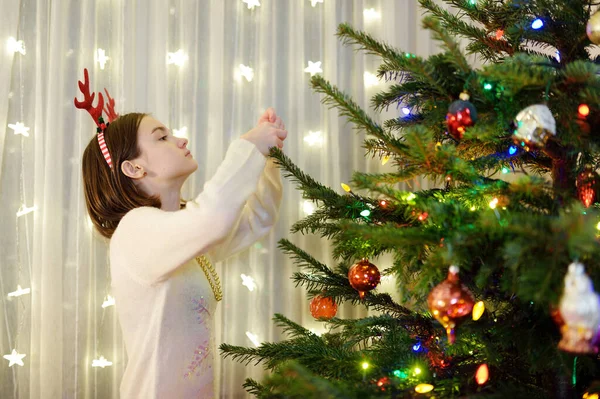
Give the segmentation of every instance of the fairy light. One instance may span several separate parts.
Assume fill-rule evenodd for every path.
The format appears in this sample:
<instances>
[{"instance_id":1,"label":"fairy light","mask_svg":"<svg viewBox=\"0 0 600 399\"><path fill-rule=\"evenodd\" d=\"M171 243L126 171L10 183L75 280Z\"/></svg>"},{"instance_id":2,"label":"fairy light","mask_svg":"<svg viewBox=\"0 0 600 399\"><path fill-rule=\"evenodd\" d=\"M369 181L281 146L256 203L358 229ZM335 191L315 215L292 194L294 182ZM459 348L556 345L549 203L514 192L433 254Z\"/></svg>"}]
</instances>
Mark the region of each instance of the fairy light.
<instances>
[{"instance_id":1,"label":"fairy light","mask_svg":"<svg viewBox=\"0 0 600 399\"><path fill-rule=\"evenodd\" d=\"M393 372L394 376L398 377L399 378L404 379L408 378L408 374L404 371L400 370L394 370Z\"/></svg>"},{"instance_id":2,"label":"fairy light","mask_svg":"<svg viewBox=\"0 0 600 399\"><path fill-rule=\"evenodd\" d=\"M236 72L236 80L241 81L242 77L246 79L247 82L251 82L253 80L254 74L253 68L250 67L243 64L239 64L239 66Z\"/></svg>"},{"instance_id":3,"label":"fairy light","mask_svg":"<svg viewBox=\"0 0 600 399\"><path fill-rule=\"evenodd\" d=\"M318 3L323 3L323 0L308 0L311 2L311 6L315 8Z\"/></svg>"},{"instance_id":4,"label":"fairy light","mask_svg":"<svg viewBox=\"0 0 600 399\"><path fill-rule=\"evenodd\" d=\"M16 216L19 217L26 215L36 210L37 210L37 206L29 207L28 207L24 204L22 204L18 211L17 210Z\"/></svg>"},{"instance_id":5,"label":"fairy light","mask_svg":"<svg viewBox=\"0 0 600 399\"><path fill-rule=\"evenodd\" d=\"M379 80L376 75L373 74L367 71L365 71L363 75L364 79L364 84L366 88L370 88L371 87L376 86L379 84Z\"/></svg>"},{"instance_id":6,"label":"fairy light","mask_svg":"<svg viewBox=\"0 0 600 399\"><path fill-rule=\"evenodd\" d=\"M366 209L360 212L361 217L362 216L365 217L369 217L371 213L370 210Z\"/></svg>"},{"instance_id":7,"label":"fairy light","mask_svg":"<svg viewBox=\"0 0 600 399\"><path fill-rule=\"evenodd\" d=\"M11 354L6 355L2 356L9 361L9 365L7 366L11 367L15 364L22 366L24 366L24 364L22 360L26 355L27 354L20 354L15 350L17 349L13 349L11 353Z\"/></svg>"},{"instance_id":8,"label":"fairy light","mask_svg":"<svg viewBox=\"0 0 600 399\"><path fill-rule=\"evenodd\" d=\"M389 161L390 157L390 155L386 155L382 157L381 164L384 165Z\"/></svg>"},{"instance_id":9,"label":"fairy light","mask_svg":"<svg viewBox=\"0 0 600 399\"><path fill-rule=\"evenodd\" d=\"M474 306L472 312L472 319L475 321L479 320L483 314L485 310L485 305L483 301L478 301Z\"/></svg>"},{"instance_id":10,"label":"fairy light","mask_svg":"<svg viewBox=\"0 0 600 399\"><path fill-rule=\"evenodd\" d=\"M379 204L380 204L380 206L385 208L387 206L387 202L385 200L381 200Z\"/></svg>"},{"instance_id":11,"label":"fairy light","mask_svg":"<svg viewBox=\"0 0 600 399\"><path fill-rule=\"evenodd\" d=\"M485 384L488 381L489 377L489 370L487 364L481 364L477 370L475 378L477 383L481 385Z\"/></svg>"},{"instance_id":12,"label":"fairy light","mask_svg":"<svg viewBox=\"0 0 600 399\"><path fill-rule=\"evenodd\" d=\"M486 90L491 90L493 86L491 86L493 85L489 83L485 83L483 87L485 91Z\"/></svg>"},{"instance_id":13,"label":"fairy light","mask_svg":"<svg viewBox=\"0 0 600 399\"><path fill-rule=\"evenodd\" d=\"M101 69L104 70L107 61L110 59L106 54L105 50L99 47L95 53L95 62L99 63Z\"/></svg>"},{"instance_id":14,"label":"fairy light","mask_svg":"<svg viewBox=\"0 0 600 399\"><path fill-rule=\"evenodd\" d=\"M422 370L418 367L415 367L413 371L414 374L417 375L421 374Z\"/></svg>"},{"instance_id":15,"label":"fairy light","mask_svg":"<svg viewBox=\"0 0 600 399\"><path fill-rule=\"evenodd\" d=\"M416 195L415 194L411 192L411 194L410 192L406 198L407 201L411 201L415 199L416 197Z\"/></svg>"},{"instance_id":16,"label":"fairy light","mask_svg":"<svg viewBox=\"0 0 600 399\"><path fill-rule=\"evenodd\" d=\"M31 291L30 288L23 289L20 285L17 285L17 290L9 293L8 296L9 298L14 297L18 297L23 295L30 294Z\"/></svg>"},{"instance_id":17,"label":"fairy light","mask_svg":"<svg viewBox=\"0 0 600 399\"><path fill-rule=\"evenodd\" d=\"M589 106L585 104L581 104L578 108L578 112L581 117L586 117L589 115L590 111Z\"/></svg>"},{"instance_id":18,"label":"fairy light","mask_svg":"<svg viewBox=\"0 0 600 399\"><path fill-rule=\"evenodd\" d=\"M247 8L253 11L254 7L257 7L261 5L259 0L242 0L242 2L247 4Z\"/></svg>"},{"instance_id":19,"label":"fairy light","mask_svg":"<svg viewBox=\"0 0 600 399\"><path fill-rule=\"evenodd\" d=\"M419 343L421 342L417 343L412 346L412 350L415 352L418 352L421 348L421 343Z\"/></svg>"},{"instance_id":20,"label":"fairy light","mask_svg":"<svg viewBox=\"0 0 600 399\"><path fill-rule=\"evenodd\" d=\"M503 167L502 169L502 173L505 174L509 173L510 170L506 167Z\"/></svg>"},{"instance_id":21,"label":"fairy light","mask_svg":"<svg viewBox=\"0 0 600 399\"><path fill-rule=\"evenodd\" d=\"M532 29L537 30L543 27L544 23L543 22L540 18L536 18L532 23L531 25Z\"/></svg>"},{"instance_id":22,"label":"fairy light","mask_svg":"<svg viewBox=\"0 0 600 399\"><path fill-rule=\"evenodd\" d=\"M246 331L246 335L250 340L256 347L260 346L260 343L257 335L252 333L248 331Z\"/></svg>"},{"instance_id":23,"label":"fairy light","mask_svg":"<svg viewBox=\"0 0 600 399\"><path fill-rule=\"evenodd\" d=\"M502 29L498 29L497 31L496 29L495 36L496 40L501 40L503 38L504 34L504 30Z\"/></svg>"},{"instance_id":24,"label":"fairy light","mask_svg":"<svg viewBox=\"0 0 600 399\"><path fill-rule=\"evenodd\" d=\"M509 155L513 155L517 152L518 148L517 146L511 145L509 148Z\"/></svg>"},{"instance_id":25,"label":"fairy light","mask_svg":"<svg viewBox=\"0 0 600 399\"><path fill-rule=\"evenodd\" d=\"M173 132L174 136L188 139L189 137L188 133L187 128L188 127L184 126L179 129L173 129Z\"/></svg>"},{"instance_id":26,"label":"fairy light","mask_svg":"<svg viewBox=\"0 0 600 399\"><path fill-rule=\"evenodd\" d=\"M365 361L366 362L362 362L361 366L363 370L365 370L369 368L369 363Z\"/></svg>"},{"instance_id":27,"label":"fairy light","mask_svg":"<svg viewBox=\"0 0 600 399\"><path fill-rule=\"evenodd\" d=\"M257 287L255 282L253 278L244 274L241 274L242 284L248 288L248 290L252 292Z\"/></svg>"},{"instance_id":28,"label":"fairy light","mask_svg":"<svg viewBox=\"0 0 600 399\"><path fill-rule=\"evenodd\" d=\"M308 61L308 67L304 68L304 72L310 73L311 77L318 73L322 73L323 71L321 68L321 61L314 62L310 61Z\"/></svg>"},{"instance_id":29,"label":"fairy light","mask_svg":"<svg viewBox=\"0 0 600 399\"><path fill-rule=\"evenodd\" d=\"M418 393L426 393L432 391L434 388L434 386L430 384L420 384L415 387L415 391Z\"/></svg>"},{"instance_id":30,"label":"fairy light","mask_svg":"<svg viewBox=\"0 0 600 399\"><path fill-rule=\"evenodd\" d=\"M115 304L115 298L108 294L102 305L102 308L106 308L110 306L114 306Z\"/></svg>"},{"instance_id":31,"label":"fairy light","mask_svg":"<svg viewBox=\"0 0 600 399\"><path fill-rule=\"evenodd\" d=\"M421 221L425 221L427 219L428 215L428 213L427 212L423 212L418 216L418 220Z\"/></svg>"},{"instance_id":32,"label":"fairy light","mask_svg":"<svg viewBox=\"0 0 600 399\"><path fill-rule=\"evenodd\" d=\"M21 40L17 40L13 37L9 37L7 41L7 48L10 53L20 53L21 55L25 55L26 53L26 49L23 41Z\"/></svg>"},{"instance_id":33,"label":"fairy light","mask_svg":"<svg viewBox=\"0 0 600 399\"><path fill-rule=\"evenodd\" d=\"M345 183L341 183L341 187L345 190L343 191L350 192L351 192L351 188L346 184Z\"/></svg>"},{"instance_id":34,"label":"fairy light","mask_svg":"<svg viewBox=\"0 0 600 399\"><path fill-rule=\"evenodd\" d=\"M499 198L495 198L490 201L489 206L491 209L495 209L497 206L499 200L497 199Z\"/></svg>"},{"instance_id":35,"label":"fairy light","mask_svg":"<svg viewBox=\"0 0 600 399\"><path fill-rule=\"evenodd\" d=\"M184 52L181 48L176 52L168 52L167 55L167 63L168 65L172 64L176 65L180 67L184 65L185 61L187 61L189 57Z\"/></svg>"},{"instance_id":36,"label":"fairy light","mask_svg":"<svg viewBox=\"0 0 600 399\"><path fill-rule=\"evenodd\" d=\"M309 200L305 200L303 204L303 210L306 215L310 215L314 213L316 209L316 208L315 204L311 201Z\"/></svg>"},{"instance_id":37,"label":"fairy light","mask_svg":"<svg viewBox=\"0 0 600 399\"><path fill-rule=\"evenodd\" d=\"M98 359L94 359L92 363L92 367L99 367L104 368L108 366L111 366L113 363L107 360L104 356L100 356L100 358Z\"/></svg>"},{"instance_id":38,"label":"fairy light","mask_svg":"<svg viewBox=\"0 0 600 399\"><path fill-rule=\"evenodd\" d=\"M369 22L380 19L381 15L379 12L377 12L374 8L370 8L368 9L364 9L363 14L364 19Z\"/></svg>"},{"instance_id":39,"label":"fairy light","mask_svg":"<svg viewBox=\"0 0 600 399\"><path fill-rule=\"evenodd\" d=\"M8 127L13 130L15 135L22 135L25 137L29 137L29 132L30 128L25 126L22 122L17 122L14 124L8 124Z\"/></svg>"},{"instance_id":40,"label":"fairy light","mask_svg":"<svg viewBox=\"0 0 600 399\"><path fill-rule=\"evenodd\" d=\"M314 132L309 130L309 133L304 137L304 141L308 143L311 146L321 146L323 142L322 132L320 131L314 131Z\"/></svg>"}]
</instances>

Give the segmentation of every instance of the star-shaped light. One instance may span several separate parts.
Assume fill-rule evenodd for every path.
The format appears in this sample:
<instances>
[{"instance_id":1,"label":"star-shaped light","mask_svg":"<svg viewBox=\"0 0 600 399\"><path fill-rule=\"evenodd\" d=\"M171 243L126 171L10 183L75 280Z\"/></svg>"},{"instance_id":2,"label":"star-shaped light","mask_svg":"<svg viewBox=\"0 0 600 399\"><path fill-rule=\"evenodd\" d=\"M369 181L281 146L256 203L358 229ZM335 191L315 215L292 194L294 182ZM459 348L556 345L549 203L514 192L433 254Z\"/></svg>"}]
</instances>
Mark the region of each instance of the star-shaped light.
<instances>
[{"instance_id":1,"label":"star-shaped light","mask_svg":"<svg viewBox=\"0 0 600 399\"><path fill-rule=\"evenodd\" d=\"M317 131L313 132L314 131L309 131L309 133L304 137L304 141L305 141L311 146L319 145L320 147L322 144L323 140L321 131Z\"/></svg>"},{"instance_id":2,"label":"star-shaped light","mask_svg":"<svg viewBox=\"0 0 600 399\"><path fill-rule=\"evenodd\" d=\"M187 138L185 139L189 138L188 136L187 127L185 126L181 127L183 128L177 129L173 129L173 134L178 137Z\"/></svg>"},{"instance_id":3,"label":"star-shaped light","mask_svg":"<svg viewBox=\"0 0 600 399\"><path fill-rule=\"evenodd\" d=\"M365 70L364 75L364 83L366 88L367 88L378 85L379 84L379 80L376 75L373 74Z\"/></svg>"},{"instance_id":4,"label":"star-shaped light","mask_svg":"<svg viewBox=\"0 0 600 399\"><path fill-rule=\"evenodd\" d=\"M244 1L242 2L247 4L247 8L250 9L255 9L253 8L261 5L259 0L241 0Z\"/></svg>"},{"instance_id":5,"label":"star-shaped light","mask_svg":"<svg viewBox=\"0 0 600 399\"><path fill-rule=\"evenodd\" d=\"M303 211L304 211L306 215L310 215L314 212L316 208L314 203L313 202L309 200L305 200L303 204Z\"/></svg>"},{"instance_id":6,"label":"star-shaped light","mask_svg":"<svg viewBox=\"0 0 600 399\"><path fill-rule=\"evenodd\" d=\"M103 303L102 306L102 308L105 308L110 306L114 306L115 304L115 299L111 295L107 295L107 297Z\"/></svg>"},{"instance_id":7,"label":"star-shaped light","mask_svg":"<svg viewBox=\"0 0 600 399\"><path fill-rule=\"evenodd\" d=\"M314 62L308 61L308 67L303 70L311 74L311 77L318 73L322 73L323 72L321 68L321 61Z\"/></svg>"},{"instance_id":8,"label":"star-shaped light","mask_svg":"<svg viewBox=\"0 0 600 399\"><path fill-rule=\"evenodd\" d=\"M7 45L9 52L13 53L19 52L20 54L24 55L26 54L26 50L24 44L22 40L17 40L13 37L10 37L7 42Z\"/></svg>"},{"instance_id":9,"label":"star-shaped light","mask_svg":"<svg viewBox=\"0 0 600 399\"><path fill-rule=\"evenodd\" d=\"M17 287L17 290L9 293L8 296L9 297L18 297L22 295L29 294L31 290L30 289L30 288L23 289L19 284Z\"/></svg>"},{"instance_id":10,"label":"star-shaped light","mask_svg":"<svg viewBox=\"0 0 600 399\"><path fill-rule=\"evenodd\" d=\"M375 10L374 8L369 8L371 9L365 9L363 12L363 16L365 20L370 21L375 20L380 18L380 13Z\"/></svg>"},{"instance_id":11,"label":"star-shaped light","mask_svg":"<svg viewBox=\"0 0 600 399\"><path fill-rule=\"evenodd\" d=\"M256 347L260 346L260 342L258 340L258 336L248 331L246 331L246 335L252 342Z\"/></svg>"},{"instance_id":12,"label":"star-shaped light","mask_svg":"<svg viewBox=\"0 0 600 399\"><path fill-rule=\"evenodd\" d=\"M98 48L96 53L95 54L95 61L99 63L101 69L104 70L106 62L110 59L107 57L104 49Z\"/></svg>"},{"instance_id":13,"label":"star-shaped light","mask_svg":"<svg viewBox=\"0 0 600 399\"><path fill-rule=\"evenodd\" d=\"M239 75L244 77L250 83L253 79L254 73L252 68L251 67L240 64L239 67Z\"/></svg>"},{"instance_id":14,"label":"star-shaped light","mask_svg":"<svg viewBox=\"0 0 600 399\"><path fill-rule=\"evenodd\" d=\"M177 65L181 67L185 62L188 58L187 54L185 54L183 50L180 48L177 52L171 53L173 52L168 52L167 59L167 64L173 64Z\"/></svg>"},{"instance_id":15,"label":"star-shaped light","mask_svg":"<svg viewBox=\"0 0 600 399\"><path fill-rule=\"evenodd\" d=\"M253 291L256 287L256 283L255 283L253 278L244 274L241 274L242 282L243 280L242 285L246 286L249 290L249 291Z\"/></svg>"},{"instance_id":16,"label":"star-shaped light","mask_svg":"<svg viewBox=\"0 0 600 399\"><path fill-rule=\"evenodd\" d=\"M24 354L20 354L14 349L13 349L11 354L9 355L4 355L3 357L8 360L9 360L9 367L11 367L15 364L17 364L21 366L25 366L22 360L26 355Z\"/></svg>"},{"instance_id":17,"label":"star-shaped light","mask_svg":"<svg viewBox=\"0 0 600 399\"><path fill-rule=\"evenodd\" d=\"M25 126L22 122L17 122L14 124L8 124L8 127L13 130L15 135L21 134L22 135L26 137L29 137L29 132L30 128Z\"/></svg>"},{"instance_id":18,"label":"star-shaped light","mask_svg":"<svg viewBox=\"0 0 600 399\"><path fill-rule=\"evenodd\" d=\"M32 212L36 210L38 206L28 207L24 204L22 204L18 211L17 210L16 216L19 217L23 216Z\"/></svg>"},{"instance_id":19,"label":"star-shaped light","mask_svg":"<svg viewBox=\"0 0 600 399\"><path fill-rule=\"evenodd\" d=\"M323 3L323 0L309 0L311 3L312 7L314 7L319 3Z\"/></svg>"},{"instance_id":20,"label":"star-shaped light","mask_svg":"<svg viewBox=\"0 0 600 399\"><path fill-rule=\"evenodd\" d=\"M322 332L320 332L313 328L312 327L309 331L316 335L317 336L321 337L322 336Z\"/></svg>"},{"instance_id":21,"label":"star-shaped light","mask_svg":"<svg viewBox=\"0 0 600 399\"><path fill-rule=\"evenodd\" d=\"M111 366L113 363L109 361L102 356L101 355L99 359L94 359L92 363L92 367L99 367L104 368L107 366Z\"/></svg>"}]
</instances>

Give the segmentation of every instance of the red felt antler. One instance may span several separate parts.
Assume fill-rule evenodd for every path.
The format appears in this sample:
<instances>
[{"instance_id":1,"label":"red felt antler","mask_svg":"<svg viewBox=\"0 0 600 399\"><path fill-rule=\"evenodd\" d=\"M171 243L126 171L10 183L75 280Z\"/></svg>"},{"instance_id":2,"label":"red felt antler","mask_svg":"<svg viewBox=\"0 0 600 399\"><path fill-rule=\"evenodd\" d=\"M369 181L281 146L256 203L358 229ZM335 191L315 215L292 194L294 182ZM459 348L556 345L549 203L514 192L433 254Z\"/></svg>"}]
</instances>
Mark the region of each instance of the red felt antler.
<instances>
[{"instance_id":1,"label":"red felt antler","mask_svg":"<svg viewBox=\"0 0 600 399\"><path fill-rule=\"evenodd\" d=\"M109 93L106 88L104 90L106 94L108 101L108 102L104 110L107 115L108 121L109 123L113 121L119 116L115 111L114 109L115 101L109 94Z\"/></svg>"},{"instance_id":2,"label":"red felt antler","mask_svg":"<svg viewBox=\"0 0 600 399\"><path fill-rule=\"evenodd\" d=\"M98 103L96 107L93 107L92 103L93 103L95 97L95 93L90 91L88 70L84 68L84 84L80 80L78 83L80 91L84 94L84 101L79 101L75 96L74 103L77 108L83 109L87 110L92 117L97 126L100 126L99 119L102 115L102 111L104 106L104 99L102 93L98 93Z\"/></svg>"}]
</instances>

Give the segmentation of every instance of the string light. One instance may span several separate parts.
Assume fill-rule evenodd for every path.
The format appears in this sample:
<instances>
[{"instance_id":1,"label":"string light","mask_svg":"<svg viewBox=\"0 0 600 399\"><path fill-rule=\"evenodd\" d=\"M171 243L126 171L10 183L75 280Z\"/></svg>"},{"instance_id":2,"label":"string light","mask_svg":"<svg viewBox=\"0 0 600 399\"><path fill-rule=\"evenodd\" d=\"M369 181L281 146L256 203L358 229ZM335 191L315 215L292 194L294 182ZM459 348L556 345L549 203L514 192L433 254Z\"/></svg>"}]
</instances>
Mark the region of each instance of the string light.
<instances>
[{"instance_id":1,"label":"string light","mask_svg":"<svg viewBox=\"0 0 600 399\"><path fill-rule=\"evenodd\" d=\"M369 363L367 362L362 362L362 366L361 364L363 370L365 370L369 368Z\"/></svg>"},{"instance_id":2,"label":"string light","mask_svg":"<svg viewBox=\"0 0 600 399\"><path fill-rule=\"evenodd\" d=\"M590 395L587 391L582 397L584 399L599 399L600 397L598 393L594 393Z\"/></svg>"},{"instance_id":3,"label":"string light","mask_svg":"<svg viewBox=\"0 0 600 399\"><path fill-rule=\"evenodd\" d=\"M23 354L19 354L15 349L13 349L11 354L2 356L6 359L9 360L9 367L11 367L15 364L22 366L24 366L22 359L27 355Z\"/></svg>"},{"instance_id":4,"label":"string light","mask_svg":"<svg viewBox=\"0 0 600 399\"><path fill-rule=\"evenodd\" d=\"M496 208L499 201L498 198L495 198L490 201L489 206L491 209L495 209Z\"/></svg>"},{"instance_id":5,"label":"string light","mask_svg":"<svg viewBox=\"0 0 600 399\"><path fill-rule=\"evenodd\" d=\"M369 8L371 9L364 9L363 14L364 19L367 21L373 21L379 19L380 19L380 13L375 10L374 8Z\"/></svg>"},{"instance_id":6,"label":"string light","mask_svg":"<svg viewBox=\"0 0 600 399\"><path fill-rule=\"evenodd\" d=\"M430 384L420 384L415 387L415 391L418 393L426 393L432 391L434 388L434 386Z\"/></svg>"},{"instance_id":7,"label":"string light","mask_svg":"<svg viewBox=\"0 0 600 399\"><path fill-rule=\"evenodd\" d=\"M250 67L243 64L239 64L237 75L236 77L238 81L242 79L240 78L243 77L248 81L246 82L251 82L253 79L254 75L253 68Z\"/></svg>"},{"instance_id":8,"label":"string light","mask_svg":"<svg viewBox=\"0 0 600 399\"><path fill-rule=\"evenodd\" d=\"M428 215L428 213L426 212L422 212L418 217L419 222L420 221L423 221L427 219Z\"/></svg>"},{"instance_id":9,"label":"string light","mask_svg":"<svg viewBox=\"0 0 600 399\"><path fill-rule=\"evenodd\" d=\"M341 185L344 190L344 191L349 192L351 192L351 188L346 184L345 183L341 183Z\"/></svg>"},{"instance_id":10,"label":"string light","mask_svg":"<svg viewBox=\"0 0 600 399\"><path fill-rule=\"evenodd\" d=\"M176 52L168 52L167 57L167 65L174 64L180 67L184 65L185 61L189 60L188 59L188 57L181 48Z\"/></svg>"},{"instance_id":11,"label":"string light","mask_svg":"<svg viewBox=\"0 0 600 399\"><path fill-rule=\"evenodd\" d=\"M313 214L316 208L314 203L313 202L309 200L305 200L303 204L303 210L306 215L310 215Z\"/></svg>"},{"instance_id":12,"label":"string light","mask_svg":"<svg viewBox=\"0 0 600 399\"><path fill-rule=\"evenodd\" d=\"M382 157L381 164L384 165L389 161L390 157L390 155L386 155Z\"/></svg>"},{"instance_id":13,"label":"string light","mask_svg":"<svg viewBox=\"0 0 600 399\"><path fill-rule=\"evenodd\" d=\"M483 314L485 310L485 305L483 301L478 301L474 306L472 312L472 319L475 321L479 320Z\"/></svg>"},{"instance_id":14,"label":"string light","mask_svg":"<svg viewBox=\"0 0 600 399\"><path fill-rule=\"evenodd\" d=\"M247 8L250 9L255 9L253 8L261 5L259 0L242 0L242 2L247 4Z\"/></svg>"},{"instance_id":15,"label":"string light","mask_svg":"<svg viewBox=\"0 0 600 399\"><path fill-rule=\"evenodd\" d=\"M415 367L413 371L414 374L417 375L421 374L422 370L418 367Z\"/></svg>"},{"instance_id":16,"label":"string light","mask_svg":"<svg viewBox=\"0 0 600 399\"><path fill-rule=\"evenodd\" d=\"M101 69L104 70L106 63L109 59L110 58L106 56L105 50L101 48L98 48L95 54L95 62L99 63Z\"/></svg>"},{"instance_id":17,"label":"string light","mask_svg":"<svg viewBox=\"0 0 600 399\"><path fill-rule=\"evenodd\" d=\"M21 40L17 40L13 37L9 37L7 44L8 51L13 54L18 52L19 53L23 55L27 54L26 53L26 49L23 41Z\"/></svg>"},{"instance_id":18,"label":"string light","mask_svg":"<svg viewBox=\"0 0 600 399\"><path fill-rule=\"evenodd\" d=\"M257 287L255 282L253 278L244 274L241 274L242 282L243 280L242 285L246 286L248 289L248 290L252 292Z\"/></svg>"},{"instance_id":19,"label":"string light","mask_svg":"<svg viewBox=\"0 0 600 399\"><path fill-rule=\"evenodd\" d=\"M381 200L379 204L380 204L380 206L385 208L387 206L387 202L385 200Z\"/></svg>"},{"instance_id":20,"label":"string light","mask_svg":"<svg viewBox=\"0 0 600 399\"><path fill-rule=\"evenodd\" d=\"M311 77L318 73L322 73L323 71L321 68L321 61L314 62L310 61L308 61L308 67L304 69L305 72L310 73Z\"/></svg>"},{"instance_id":21,"label":"string light","mask_svg":"<svg viewBox=\"0 0 600 399\"><path fill-rule=\"evenodd\" d=\"M502 169L502 173L505 174L509 173L510 170L506 167L503 167Z\"/></svg>"},{"instance_id":22,"label":"string light","mask_svg":"<svg viewBox=\"0 0 600 399\"><path fill-rule=\"evenodd\" d=\"M311 2L311 6L314 7L319 3L323 3L323 0L308 0Z\"/></svg>"},{"instance_id":23,"label":"string light","mask_svg":"<svg viewBox=\"0 0 600 399\"><path fill-rule=\"evenodd\" d=\"M100 356L100 358L98 359L94 359L92 363L92 367L99 367L104 368L108 366L111 366L113 363L107 360L104 356Z\"/></svg>"},{"instance_id":24,"label":"string light","mask_svg":"<svg viewBox=\"0 0 600 399\"><path fill-rule=\"evenodd\" d=\"M477 370L475 378L478 384L481 385L485 384L488 380L489 376L489 370L487 364L481 364Z\"/></svg>"},{"instance_id":25,"label":"string light","mask_svg":"<svg viewBox=\"0 0 600 399\"><path fill-rule=\"evenodd\" d=\"M555 59L558 61L556 62L561 62L560 52L558 49L555 54Z\"/></svg>"},{"instance_id":26,"label":"string light","mask_svg":"<svg viewBox=\"0 0 600 399\"><path fill-rule=\"evenodd\" d=\"M504 35L504 30L500 29L496 30L495 36L496 40L501 40Z\"/></svg>"},{"instance_id":27,"label":"string light","mask_svg":"<svg viewBox=\"0 0 600 399\"><path fill-rule=\"evenodd\" d=\"M581 117L586 117L589 115L590 111L589 106L585 104L581 104L578 108L578 112Z\"/></svg>"},{"instance_id":28,"label":"string light","mask_svg":"<svg viewBox=\"0 0 600 399\"><path fill-rule=\"evenodd\" d=\"M175 136L188 139L189 138L187 128L186 126L181 127L183 128L177 129L173 129L173 133Z\"/></svg>"},{"instance_id":29,"label":"string light","mask_svg":"<svg viewBox=\"0 0 600 399\"><path fill-rule=\"evenodd\" d=\"M409 193L407 197L406 196L407 201L411 201L415 199L416 197L416 196L413 192Z\"/></svg>"},{"instance_id":30,"label":"string light","mask_svg":"<svg viewBox=\"0 0 600 399\"><path fill-rule=\"evenodd\" d=\"M404 107L403 106L402 111L404 114L406 116L410 115L410 109L408 107Z\"/></svg>"},{"instance_id":31,"label":"string light","mask_svg":"<svg viewBox=\"0 0 600 399\"><path fill-rule=\"evenodd\" d=\"M370 210L367 209L360 212L361 217L362 216L365 217L369 217L371 213Z\"/></svg>"},{"instance_id":32,"label":"string light","mask_svg":"<svg viewBox=\"0 0 600 399\"><path fill-rule=\"evenodd\" d=\"M406 372L399 370L394 370L393 372L394 376L395 376L402 379L408 378L408 374Z\"/></svg>"},{"instance_id":33,"label":"string light","mask_svg":"<svg viewBox=\"0 0 600 399\"><path fill-rule=\"evenodd\" d=\"M532 26L532 29L536 30L540 29L544 25L542 20L540 18L536 18L532 23L531 28Z\"/></svg>"},{"instance_id":34,"label":"string light","mask_svg":"<svg viewBox=\"0 0 600 399\"><path fill-rule=\"evenodd\" d=\"M373 74L367 71L365 71L363 75L364 79L364 84L366 88L370 88L371 87L376 86L379 84L379 80L376 75Z\"/></svg>"},{"instance_id":35,"label":"string light","mask_svg":"<svg viewBox=\"0 0 600 399\"><path fill-rule=\"evenodd\" d=\"M17 122L14 124L8 124L8 127L13 130L15 135L19 135L20 134L26 137L29 137L29 132L30 128L25 126L22 122Z\"/></svg>"},{"instance_id":36,"label":"string light","mask_svg":"<svg viewBox=\"0 0 600 399\"><path fill-rule=\"evenodd\" d=\"M493 85L489 83L485 83L483 87L485 91L486 90L491 90L493 86L491 86Z\"/></svg>"},{"instance_id":37,"label":"string light","mask_svg":"<svg viewBox=\"0 0 600 399\"><path fill-rule=\"evenodd\" d=\"M107 295L107 297L104 301L102 305L102 308L106 308L110 306L114 306L115 304L115 298L110 295Z\"/></svg>"},{"instance_id":38,"label":"string light","mask_svg":"<svg viewBox=\"0 0 600 399\"><path fill-rule=\"evenodd\" d=\"M16 216L19 217L26 215L36 210L37 210L37 206L29 207L28 207L24 204L22 204L18 211L17 210Z\"/></svg>"},{"instance_id":39,"label":"string light","mask_svg":"<svg viewBox=\"0 0 600 399\"><path fill-rule=\"evenodd\" d=\"M248 331L246 331L246 335L250 340L256 347L260 346L260 342L258 340L258 336Z\"/></svg>"},{"instance_id":40,"label":"string light","mask_svg":"<svg viewBox=\"0 0 600 399\"><path fill-rule=\"evenodd\" d=\"M509 155L513 155L517 152L518 148L517 146L511 145L509 148Z\"/></svg>"},{"instance_id":41,"label":"string light","mask_svg":"<svg viewBox=\"0 0 600 399\"><path fill-rule=\"evenodd\" d=\"M414 352L418 352L421 348L421 343L417 343L413 345L412 349Z\"/></svg>"},{"instance_id":42,"label":"string light","mask_svg":"<svg viewBox=\"0 0 600 399\"><path fill-rule=\"evenodd\" d=\"M9 293L8 295L9 299L11 297L18 297L26 294L30 294L31 291L30 288L23 289L20 285L17 285L17 290Z\"/></svg>"},{"instance_id":43,"label":"string light","mask_svg":"<svg viewBox=\"0 0 600 399\"><path fill-rule=\"evenodd\" d=\"M304 137L304 141L305 141L311 146L317 146L315 145L321 146L323 142L322 132L320 131L316 131L314 132L309 130L309 133Z\"/></svg>"}]
</instances>

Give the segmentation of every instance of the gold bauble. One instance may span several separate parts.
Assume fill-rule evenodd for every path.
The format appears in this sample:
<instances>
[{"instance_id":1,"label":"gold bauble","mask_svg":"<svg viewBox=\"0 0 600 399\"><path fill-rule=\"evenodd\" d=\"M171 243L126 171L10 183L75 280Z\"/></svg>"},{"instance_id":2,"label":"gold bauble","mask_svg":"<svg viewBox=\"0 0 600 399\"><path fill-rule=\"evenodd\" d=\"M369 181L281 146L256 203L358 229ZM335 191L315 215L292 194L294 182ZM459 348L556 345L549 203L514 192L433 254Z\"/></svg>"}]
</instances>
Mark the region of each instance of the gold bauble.
<instances>
[{"instance_id":1,"label":"gold bauble","mask_svg":"<svg viewBox=\"0 0 600 399\"><path fill-rule=\"evenodd\" d=\"M586 32L588 37L592 43L596 44L600 44L600 12L595 12L588 21L586 28Z\"/></svg>"}]
</instances>

